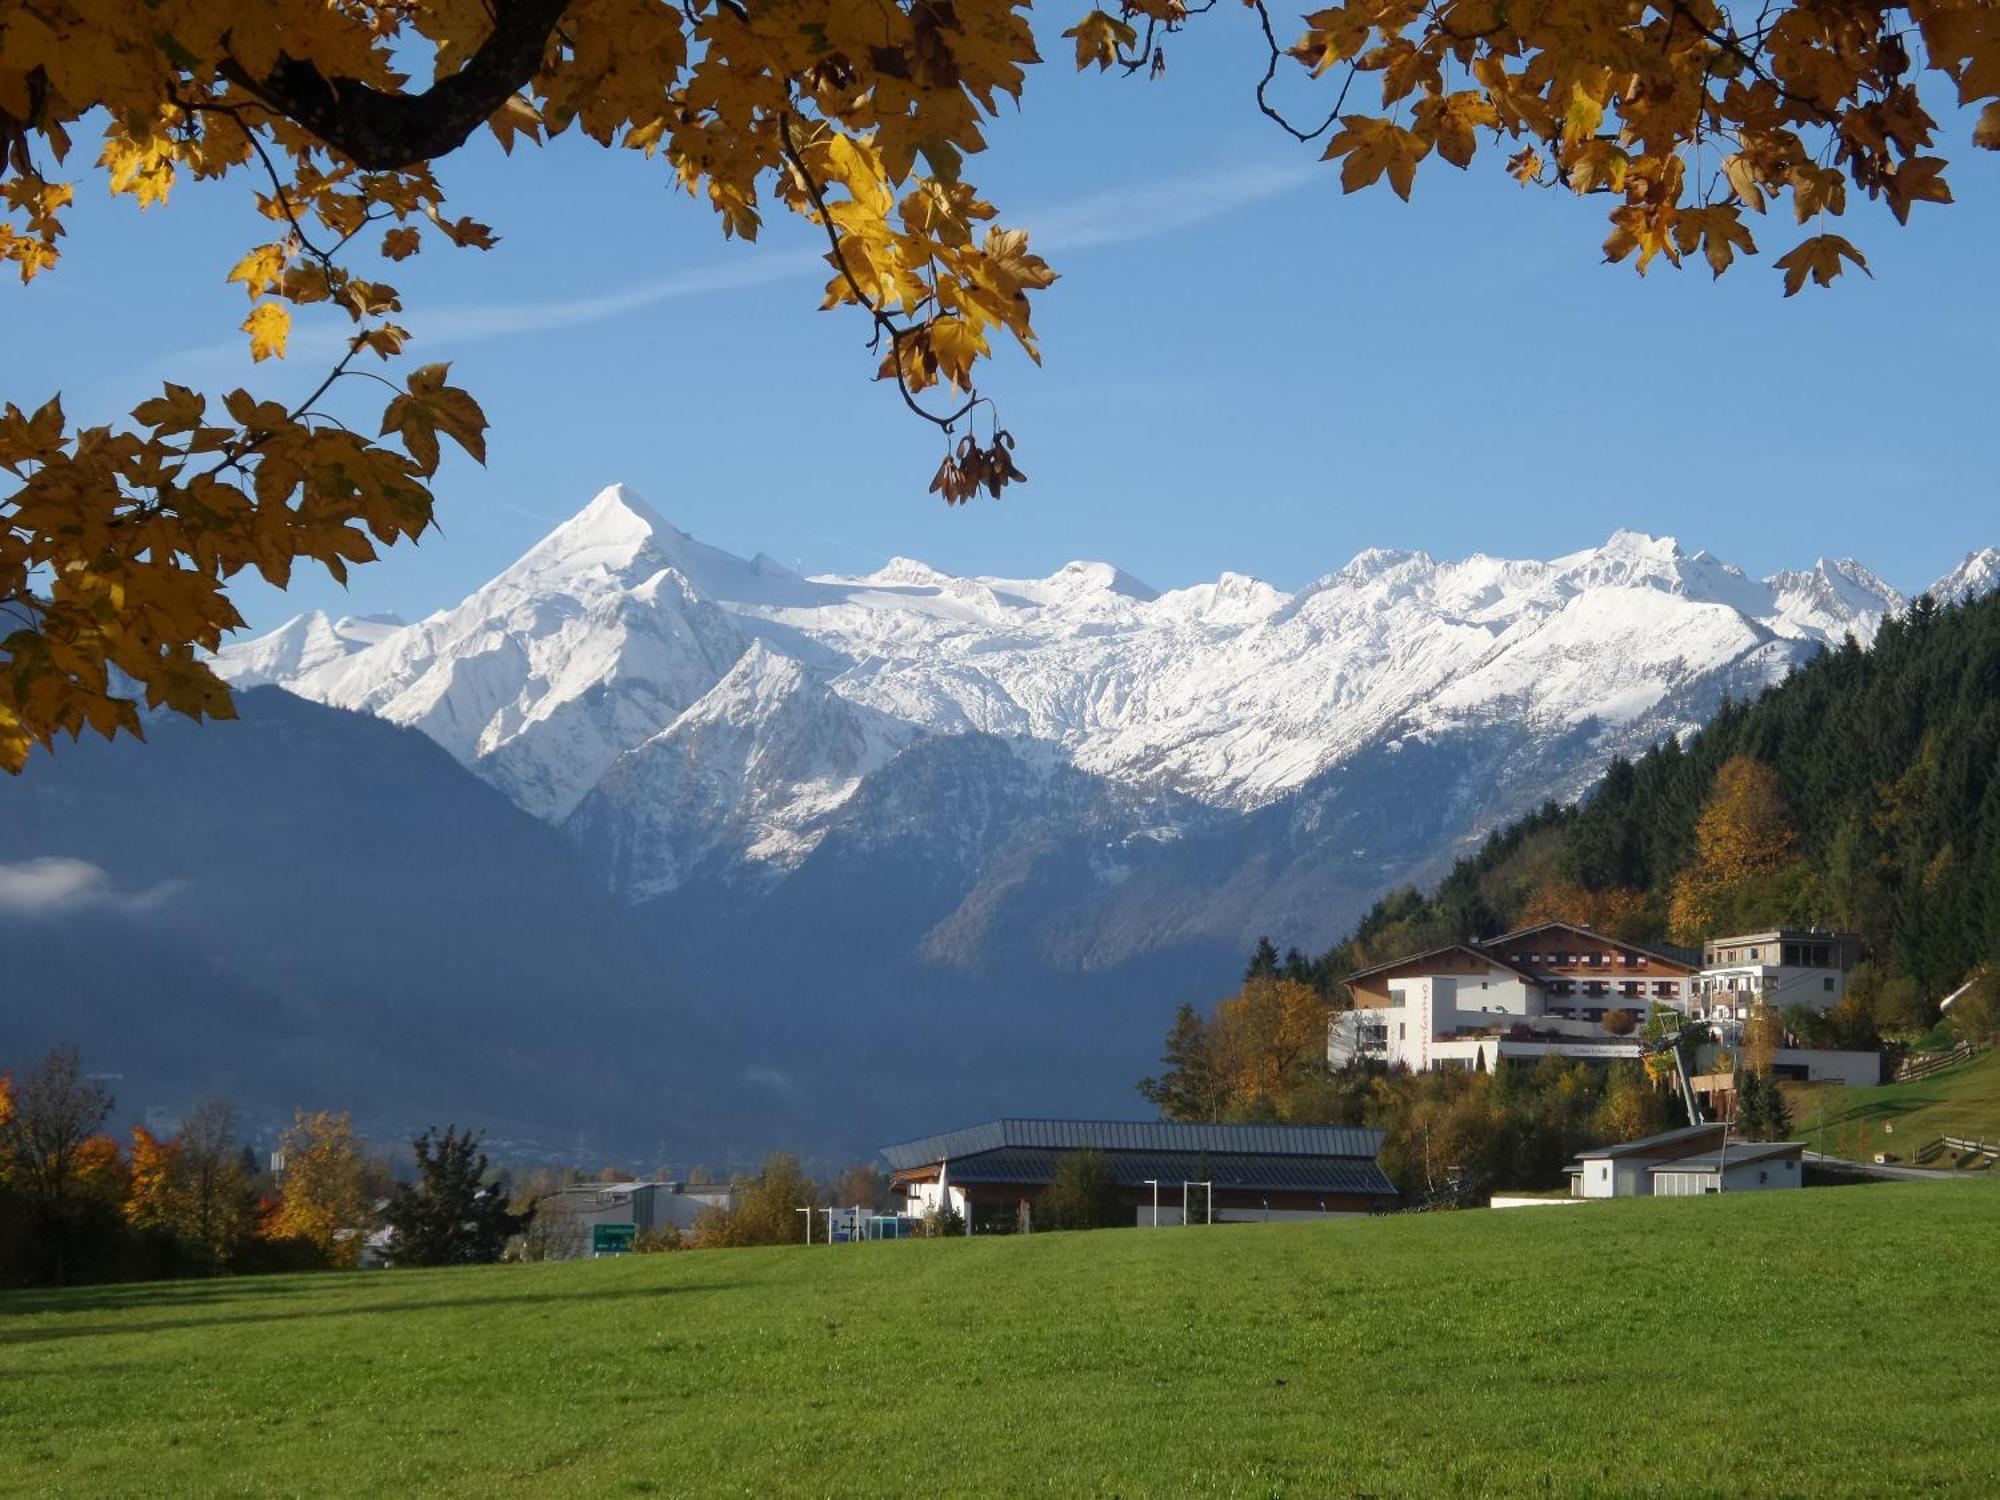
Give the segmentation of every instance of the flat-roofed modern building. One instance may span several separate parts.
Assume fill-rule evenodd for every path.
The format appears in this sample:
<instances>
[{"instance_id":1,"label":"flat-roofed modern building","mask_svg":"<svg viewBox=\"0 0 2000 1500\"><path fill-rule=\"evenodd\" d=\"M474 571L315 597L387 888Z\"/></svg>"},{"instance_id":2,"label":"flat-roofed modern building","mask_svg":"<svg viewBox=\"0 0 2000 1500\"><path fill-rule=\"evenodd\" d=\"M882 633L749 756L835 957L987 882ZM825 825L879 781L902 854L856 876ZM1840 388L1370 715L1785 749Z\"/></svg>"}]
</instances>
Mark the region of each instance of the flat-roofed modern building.
<instances>
[{"instance_id":1,"label":"flat-roofed modern building","mask_svg":"<svg viewBox=\"0 0 2000 1500\"><path fill-rule=\"evenodd\" d=\"M579 1184L540 1198L536 1203L543 1254L549 1259L584 1258L598 1252L603 1231L625 1231L620 1242L628 1246L640 1234L663 1231L669 1226L690 1229L703 1208L728 1205L730 1188L714 1185L698 1186L684 1193L680 1183L627 1181Z\"/></svg>"},{"instance_id":2,"label":"flat-roofed modern building","mask_svg":"<svg viewBox=\"0 0 2000 1500\"><path fill-rule=\"evenodd\" d=\"M1152 1225L1156 1200L1160 1225L1182 1224L1184 1204L1198 1223L1209 1213L1208 1194L1186 1184L1211 1182L1215 1220L1307 1219L1365 1214L1393 1207L1397 1194L1376 1160L1385 1132L1363 1128L1188 1123L1002 1119L884 1147L881 1154L893 1174L891 1191L904 1196L909 1214L924 1216L943 1200L972 1226L1013 1224L1024 1201L1030 1203L1050 1181L1065 1154L1092 1149L1105 1159L1134 1224Z\"/></svg>"},{"instance_id":3,"label":"flat-roofed modern building","mask_svg":"<svg viewBox=\"0 0 2000 1500\"><path fill-rule=\"evenodd\" d=\"M1845 998L1850 974L1860 961L1860 940L1856 935L1816 929L1776 929L1714 938L1704 943L1693 1013L1699 1020L1742 1020L1757 1003L1781 1011L1795 1006L1826 1011Z\"/></svg>"}]
</instances>

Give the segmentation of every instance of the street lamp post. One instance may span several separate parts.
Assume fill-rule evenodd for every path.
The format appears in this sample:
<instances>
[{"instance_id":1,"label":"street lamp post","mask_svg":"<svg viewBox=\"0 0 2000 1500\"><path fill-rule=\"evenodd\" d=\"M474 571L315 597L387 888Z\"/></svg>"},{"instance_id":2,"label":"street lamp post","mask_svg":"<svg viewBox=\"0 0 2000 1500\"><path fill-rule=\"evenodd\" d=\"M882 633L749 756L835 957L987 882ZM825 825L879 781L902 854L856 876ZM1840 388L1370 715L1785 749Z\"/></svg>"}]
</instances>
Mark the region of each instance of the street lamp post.
<instances>
[{"instance_id":1,"label":"street lamp post","mask_svg":"<svg viewBox=\"0 0 2000 1500\"><path fill-rule=\"evenodd\" d=\"M1145 1185L1151 1186L1153 1190L1152 1200L1152 1227L1159 1227L1159 1191L1160 1181L1156 1179L1145 1179Z\"/></svg>"},{"instance_id":2,"label":"street lamp post","mask_svg":"<svg viewBox=\"0 0 2000 1500\"><path fill-rule=\"evenodd\" d=\"M813 1209L809 1207L795 1209L795 1212L804 1216L805 1236L805 1243L809 1245L811 1230Z\"/></svg>"}]
</instances>

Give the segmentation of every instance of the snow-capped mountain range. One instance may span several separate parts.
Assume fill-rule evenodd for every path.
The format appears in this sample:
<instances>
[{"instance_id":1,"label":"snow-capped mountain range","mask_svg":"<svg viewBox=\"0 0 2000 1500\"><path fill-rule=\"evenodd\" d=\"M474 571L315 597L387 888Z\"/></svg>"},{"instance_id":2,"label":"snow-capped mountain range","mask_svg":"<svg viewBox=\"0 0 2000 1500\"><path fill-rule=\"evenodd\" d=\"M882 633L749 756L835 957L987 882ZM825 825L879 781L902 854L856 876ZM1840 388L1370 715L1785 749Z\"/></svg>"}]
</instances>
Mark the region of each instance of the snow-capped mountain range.
<instances>
[{"instance_id":1,"label":"snow-capped mountain range","mask_svg":"<svg viewBox=\"0 0 2000 1500\"><path fill-rule=\"evenodd\" d=\"M604 853L611 882L634 901L671 893L704 869L781 876L813 852L865 783L922 740L992 735L1029 763L1068 768L1128 794L1147 839L1171 838L1186 820L1254 811L1288 798L1363 754L1506 730L1552 748L1542 764L1512 767L1520 796L1476 799L1483 814L1582 789L1610 755L1700 724L1721 691L1761 687L1824 643L1868 638L1905 597L1856 561L1829 561L1762 579L1670 540L1619 531L1600 547L1544 562L1373 550L1293 594L1240 574L1161 594L1110 564L1076 562L1041 580L953 576L901 557L871 574L798 576L762 554L747 561L682 534L627 487L615 484L464 602L414 623L308 615L218 655L218 671L240 685L276 683L297 694L418 728L532 814L571 828ZM1987 548L1931 588L1943 601L2000 584L2000 549Z\"/></svg>"}]
</instances>

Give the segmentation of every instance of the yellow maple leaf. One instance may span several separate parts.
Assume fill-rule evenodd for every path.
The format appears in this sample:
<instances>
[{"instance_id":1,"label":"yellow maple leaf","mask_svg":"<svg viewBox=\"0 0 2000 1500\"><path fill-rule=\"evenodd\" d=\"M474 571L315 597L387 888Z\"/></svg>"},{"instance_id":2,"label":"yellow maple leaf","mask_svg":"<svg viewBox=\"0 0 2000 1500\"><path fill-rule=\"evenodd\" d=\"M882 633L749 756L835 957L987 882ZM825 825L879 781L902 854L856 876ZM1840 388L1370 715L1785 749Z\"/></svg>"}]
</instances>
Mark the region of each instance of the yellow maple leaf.
<instances>
[{"instance_id":1,"label":"yellow maple leaf","mask_svg":"<svg viewBox=\"0 0 2000 1500\"><path fill-rule=\"evenodd\" d=\"M1343 130L1330 141L1322 160L1344 157L1342 168L1343 191L1350 194L1377 181L1386 172L1393 190L1406 201L1409 197L1417 163L1430 147L1419 136L1384 119L1357 115L1343 117Z\"/></svg>"},{"instance_id":2,"label":"yellow maple leaf","mask_svg":"<svg viewBox=\"0 0 2000 1500\"><path fill-rule=\"evenodd\" d=\"M1844 270L1843 261L1850 261L1872 279L1862 253L1840 235L1825 234L1806 239L1773 264L1784 273L1784 295L1790 297L1801 289L1809 274L1816 285L1827 286Z\"/></svg>"},{"instance_id":3,"label":"yellow maple leaf","mask_svg":"<svg viewBox=\"0 0 2000 1500\"><path fill-rule=\"evenodd\" d=\"M266 301L255 306L240 327L249 334L253 361L260 362L269 357L284 357L289 329L289 310L281 303Z\"/></svg>"},{"instance_id":4,"label":"yellow maple leaf","mask_svg":"<svg viewBox=\"0 0 2000 1500\"><path fill-rule=\"evenodd\" d=\"M287 259L286 247L281 241L258 246L240 259L227 275L226 282L241 282L253 302L264 293L266 288L283 274Z\"/></svg>"},{"instance_id":5,"label":"yellow maple leaf","mask_svg":"<svg viewBox=\"0 0 2000 1500\"><path fill-rule=\"evenodd\" d=\"M1077 69L1083 70L1095 61L1100 71L1110 68L1118 60L1121 48L1128 49L1137 44L1137 32L1132 26L1111 16L1102 10L1091 10L1077 25L1061 33L1064 37L1074 39Z\"/></svg>"},{"instance_id":6,"label":"yellow maple leaf","mask_svg":"<svg viewBox=\"0 0 2000 1500\"><path fill-rule=\"evenodd\" d=\"M402 226L385 231L380 252L388 259L399 261L417 253L421 247L421 237L418 230L412 227Z\"/></svg>"}]
</instances>

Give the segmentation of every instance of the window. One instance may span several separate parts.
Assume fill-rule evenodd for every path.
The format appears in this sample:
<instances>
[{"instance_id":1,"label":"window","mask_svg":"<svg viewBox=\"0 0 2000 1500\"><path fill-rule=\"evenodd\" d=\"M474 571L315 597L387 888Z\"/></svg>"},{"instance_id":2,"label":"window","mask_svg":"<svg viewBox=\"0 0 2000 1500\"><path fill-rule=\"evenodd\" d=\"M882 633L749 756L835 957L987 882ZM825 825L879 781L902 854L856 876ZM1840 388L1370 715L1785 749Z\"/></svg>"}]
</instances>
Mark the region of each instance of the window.
<instances>
[{"instance_id":1,"label":"window","mask_svg":"<svg viewBox=\"0 0 2000 1500\"><path fill-rule=\"evenodd\" d=\"M1833 991L1835 987L1834 979L1830 976L1823 978L1823 987L1824 991L1829 992Z\"/></svg>"},{"instance_id":2,"label":"window","mask_svg":"<svg viewBox=\"0 0 2000 1500\"><path fill-rule=\"evenodd\" d=\"M1406 1039L1406 1024L1398 1022L1398 1041Z\"/></svg>"}]
</instances>

